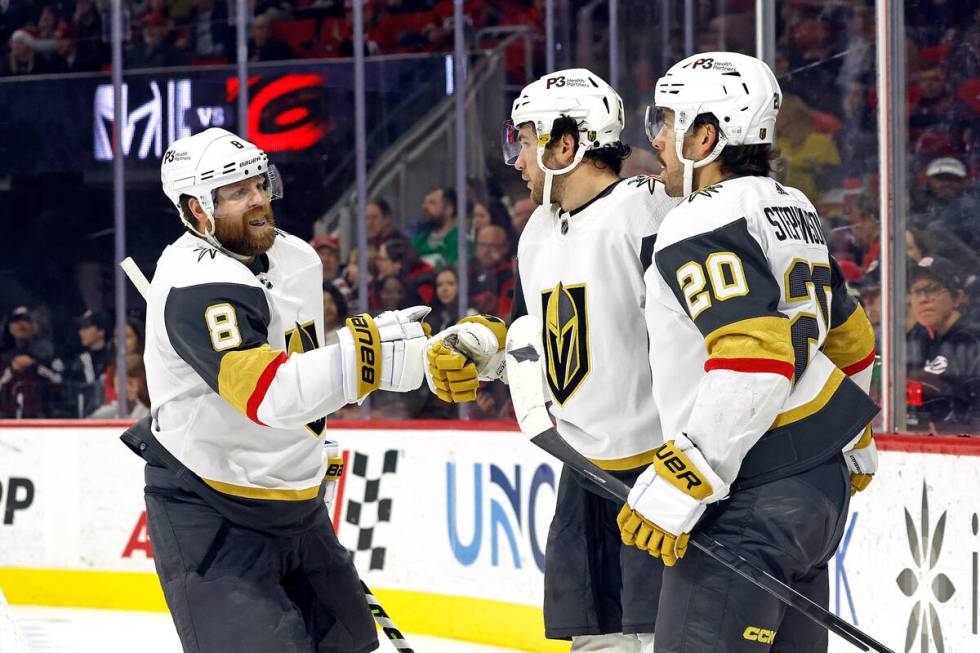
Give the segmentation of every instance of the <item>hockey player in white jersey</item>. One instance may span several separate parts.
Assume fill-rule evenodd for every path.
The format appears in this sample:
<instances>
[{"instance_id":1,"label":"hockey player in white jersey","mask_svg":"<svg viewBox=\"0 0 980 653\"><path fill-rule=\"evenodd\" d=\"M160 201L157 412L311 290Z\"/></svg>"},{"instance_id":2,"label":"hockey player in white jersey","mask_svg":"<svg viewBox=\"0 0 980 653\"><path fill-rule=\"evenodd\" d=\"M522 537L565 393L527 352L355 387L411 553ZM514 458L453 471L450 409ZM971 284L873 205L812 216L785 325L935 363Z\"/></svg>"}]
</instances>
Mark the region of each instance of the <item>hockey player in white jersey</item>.
<instances>
[{"instance_id":1,"label":"hockey player in white jersey","mask_svg":"<svg viewBox=\"0 0 980 653\"><path fill-rule=\"evenodd\" d=\"M342 466L335 443L326 439L325 415L376 390L414 391L422 383L425 335L419 321L429 310L423 307L350 319L338 332L339 344L324 346L321 265L316 252L303 241L277 229L270 201L282 194L280 178L263 151L226 130L212 129L175 142L162 157L163 191L174 204L187 231L164 250L157 264L148 295L145 361L152 416L123 434L123 441L146 460L146 506L155 565L185 652L298 651L360 653L378 648L375 626L350 557L335 535L324 503Z\"/></svg>"},{"instance_id":2,"label":"hockey player in white jersey","mask_svg":"<svg viewBox=\"0 0 980 653\"><path fill-rule=\"evenodd\" d=\"M673 66L655 85L656 107L648 111L648 134L663 164L667 193L685 199L661 225L647 279L646 319L650 335L654 392L667 442L652 465L640 475L618 517L623 541L662 558L665 563L656 641L657 653L709 653L768 650L793 653L827 651L827 632L697 550L686 550L690 531L695 528L735 550L778 579L827 607L829 588L826 564L842 536L850 492L867 484L877 465L868 423L878 410L861 386L868 382L874 355L873 329L861 309L846 294L838 267L830 256L818 215L804 194L768 178L771 143L782 92L766 64L745 55L716 52L694 55Z\"/></svg>"},{"instance_id":3,"label":"hockey player in white jersey","mask_svg":"<svg viewBox=\"0 0 980 653\"><path fill-rule=\"evenodd\" d=\"M541 320L545 339L547 380L559 433L601 467L632 483L662 443L646 357L647 337L643 324L644 272L650 264L657 229L667 211L676 205L656 177L619 178L619 171L631 149L620 141L624 115L621 98L607 83L586 69L554 71L526 87L515 101L504 135L506 161L521 173L537 206L520 238L513 318L529 313ZM568 471L563 471L546 551L544 615L547 637L573 640L572 651L652 652L661 563L620 543L615 521L618 507ZM486 316L469 317L431 339L428 373L434 391L448 401L474 400L479 379L498 379L503 371L504 321Z\"/></svg>"}]
</instances>

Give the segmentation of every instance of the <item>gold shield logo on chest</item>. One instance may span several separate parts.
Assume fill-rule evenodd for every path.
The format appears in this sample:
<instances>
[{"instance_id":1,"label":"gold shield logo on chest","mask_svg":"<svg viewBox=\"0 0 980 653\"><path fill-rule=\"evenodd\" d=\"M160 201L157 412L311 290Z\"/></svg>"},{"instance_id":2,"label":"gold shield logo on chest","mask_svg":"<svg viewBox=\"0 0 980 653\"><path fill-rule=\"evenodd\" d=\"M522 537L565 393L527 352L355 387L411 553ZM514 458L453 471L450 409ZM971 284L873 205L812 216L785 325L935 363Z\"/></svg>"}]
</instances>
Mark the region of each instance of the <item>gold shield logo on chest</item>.
<instances>
[{"instance_id":1,"label":"gold shield logo on chest","mask_svg":"<svg viewBox=\"0 0 980 653\"><path fill-rule=\"evenodd\" d=\"M542 291L543 343L546 361L547 380L555 400L563 405L580 386L590 371L586 284L563 285L560 281L554 289Z\"/></svg>"}]
</instances>

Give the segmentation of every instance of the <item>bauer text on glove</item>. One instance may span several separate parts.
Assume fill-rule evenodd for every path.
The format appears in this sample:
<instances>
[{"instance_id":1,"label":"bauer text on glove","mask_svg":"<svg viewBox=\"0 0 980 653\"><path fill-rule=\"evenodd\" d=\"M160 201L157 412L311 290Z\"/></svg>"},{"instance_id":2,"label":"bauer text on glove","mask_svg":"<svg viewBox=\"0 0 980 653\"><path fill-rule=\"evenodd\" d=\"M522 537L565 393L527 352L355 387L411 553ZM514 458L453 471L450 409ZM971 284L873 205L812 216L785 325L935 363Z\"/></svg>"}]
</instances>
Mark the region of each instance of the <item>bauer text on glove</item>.
<instances>
[{"instance_id":1,"label":"bauer text on glove","mask_svg":"<svg viewBox=\"0 0 980 653\"><path fill-rule=\"evenodd\" d=\"M344 392L348 402L360 401L369 393L377 389L401 392L415 390L421 385L424 375L424 352L427 338L426 326L419 321L431 310L424 306L416 306L404 310L384 312L373 318L367 314L359 314L347 319L345 328L338 331L344 365Z\"/></svg>"},{"instance_id":2,"label":"bauer text on glove","mask_svg":"<svg viewBox=\"0 0 980 653\"><path fill-rule=\"evenodd\" d=\"M703 513L707 504L727 496L728 487L711 468L695 445L683 434L668 442L657 451L654 461L637 479L617 519L624 544L635 546L655 557L661 557L665 565L672 566L685 554L690 532Z\"/></svg>"}]
</instances>

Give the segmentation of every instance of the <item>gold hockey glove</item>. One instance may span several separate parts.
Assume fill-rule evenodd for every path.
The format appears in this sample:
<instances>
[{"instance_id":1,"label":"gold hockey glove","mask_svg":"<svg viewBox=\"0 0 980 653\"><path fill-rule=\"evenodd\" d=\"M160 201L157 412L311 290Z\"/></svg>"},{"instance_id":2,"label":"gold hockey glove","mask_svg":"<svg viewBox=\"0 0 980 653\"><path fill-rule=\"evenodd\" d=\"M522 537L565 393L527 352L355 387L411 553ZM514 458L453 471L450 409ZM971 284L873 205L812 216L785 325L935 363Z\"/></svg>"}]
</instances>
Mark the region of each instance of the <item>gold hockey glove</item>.
<instances>
[{"instance_id":1,"label":"gold hockey glove","mask_svg":"<svg viewBox=\"0 0 980 653\"><path fill-rule=\"evenodd\" d=\"M479 315L464 317L456 324L439 333L429 340L426 352L426 377L431 391L444 401L455 403L475 400L479 382L498 379L506 381L506 370L504 352L507 328L502 319L488 315Z\"/></svg>"},{"instance_id":2,"label":"gold hockey glove","mask_svg":"<svg viewBox=\"0 0 980 653\"><path fill-rule=\"evenodd\" d=\"M865 489L871 482L878 467L878 456L871 426L870 423L856 440L843 450L844 457L850 472L851 496Z\"/></svg>"},{"instance_id":3,"label":"gold hockey glove","mask_svg":"<svg viewBox=\"0 0 980 653\"><path fill-rule=\"evenodd\" d=\"M672 566L685 555L691 530L705 510L707 503L727 495L728 486L715 474L695 445L683 434L668 442L656 452L654 462L638 478L617 518L623 543L646 551L652 556L662 558L665 565Z\"/></svg>"}]
</instances>

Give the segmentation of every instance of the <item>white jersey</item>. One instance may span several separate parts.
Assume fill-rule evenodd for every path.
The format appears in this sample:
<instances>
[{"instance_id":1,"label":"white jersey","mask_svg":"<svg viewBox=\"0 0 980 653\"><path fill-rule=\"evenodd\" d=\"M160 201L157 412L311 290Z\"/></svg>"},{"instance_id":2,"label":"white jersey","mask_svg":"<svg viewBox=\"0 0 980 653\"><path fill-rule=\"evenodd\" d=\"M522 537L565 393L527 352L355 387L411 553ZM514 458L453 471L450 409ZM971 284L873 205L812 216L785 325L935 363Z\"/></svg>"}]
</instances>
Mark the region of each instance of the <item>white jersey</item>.
<instances>
[{"instance_id":1,"label":"white jersey","mask_svg":"<svg viewBox=\"0 0 980 653\"><path fill-rule=\"evenodd\" d=\"M558 431L581 453L606 469L629 469L649 464L654 450L663 444L657 410L653 401L643 314L645 298L644 271L650 263L656 232L666 213L679 202L668 197L661 182L653 177L641 176L618 181L585 205L573 211L556 213L541 206L533 213L520 238L518 253L519 288L515 294L514 318L526 313L541 319L547 378Z\"/></svg>"},{"instance_id":2,"label":"white jersey","mask_svg":"<svg viewBox=\"0 0 980 653\"><path fill-rule=\"evenodd\" d=\"M876 409L863 392L846 377L869 368L874 356L873 334L863 313L846 294L836 263L830 257L820 219L803 193L764 177L739 177L694 192L665 218L657 239L653 265L648 269L646 319L651 341L650 353L654 389L666 439L682 432L697 445L716 473L725 481L800 467L837 451L869 422ZM765 434L763 459L757 456L752 470L742 469L742 462Z\"/></svg>"},{"instance_id":3,"label":"white jersey","mask_svg":"<svg viewBox=\"0 0 980 653\"><path fill-rule=\"evenodd\" d=\"M269 251L247 267L187 232L164 250L158 262L148 298L145 362L155 438L178 460L212 488L226 494L253 499L300 501L315 498L327 466L324 416L345 404L339 346L320 347L323 339L322 267L317 254L307 243L280 231Z\"/></svg>"}]
</instances>

